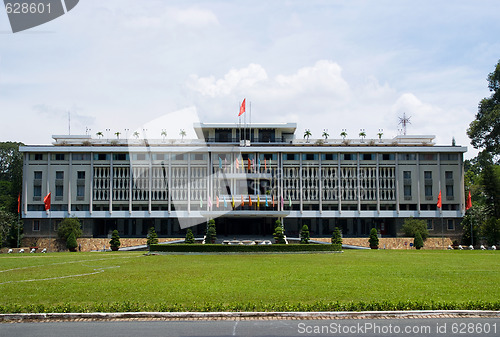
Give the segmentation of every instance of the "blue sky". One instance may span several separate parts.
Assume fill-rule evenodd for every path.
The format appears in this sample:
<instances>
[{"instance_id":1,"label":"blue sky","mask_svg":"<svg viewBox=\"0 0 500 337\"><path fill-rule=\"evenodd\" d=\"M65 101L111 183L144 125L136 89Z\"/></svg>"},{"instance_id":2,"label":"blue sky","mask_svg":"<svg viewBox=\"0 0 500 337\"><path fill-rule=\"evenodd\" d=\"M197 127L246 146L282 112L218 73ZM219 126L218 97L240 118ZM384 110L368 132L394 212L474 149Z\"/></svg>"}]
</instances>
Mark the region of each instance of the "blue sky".
<instances>
[{"instance_id":1,"label":"blue sky","mask_svg":"<svg viewBox=\"0 0 500 337\"><path fill-rule=\"evenodd\" d=\"M299 138L307 127L317 139L326 127L331 138L338 138L342 129L347 129L349 137L356 138L360 129L365 129L369 138L375 138L379 129L384 129L384 138L398 135L398 117L405 113L412 118L407 133L436 135L437 144L450 144L453 136L459 144L469 146L468 158L475 154L465 133L468 125L474 118L479 100L489 95L486 78L500 58L500 21L496 18L500 8L499 1L234 1L82 0L71 12L51 22L24 32L12 34L5 11L0 11L0 111L2 118L0 141L20 141L30 144L44 144L52 142L51 135L68 133L67 111L71 112L71 134L84 134L87 127L92 134L110 129L110 133L146 129L149 138L160 138L161 129L167 129L169 138L178 138L179 129L184 128L193 138L192 122L237 122L238 103L244 98L252 102L252 122L297 122Z\"/></svg>"}]
</instances>

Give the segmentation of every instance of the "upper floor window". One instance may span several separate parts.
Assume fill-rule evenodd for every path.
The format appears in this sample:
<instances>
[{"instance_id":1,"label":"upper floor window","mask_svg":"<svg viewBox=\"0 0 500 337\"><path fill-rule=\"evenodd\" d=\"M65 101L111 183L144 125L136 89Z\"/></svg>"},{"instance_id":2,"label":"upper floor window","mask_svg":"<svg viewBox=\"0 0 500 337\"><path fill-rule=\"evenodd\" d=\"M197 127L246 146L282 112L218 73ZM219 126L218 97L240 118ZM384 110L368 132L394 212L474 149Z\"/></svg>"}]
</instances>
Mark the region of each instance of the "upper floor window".
<instances>
[{"instance_id":1,"label":"upper floor window","mask_svg":"<svg viewBox=\"0 0 500 337\"><path fill-rule=\"evenodd\" d=\"M104 161L105 160L110 160L110 155L105 153L94 153L94 160Z\"/></svg>"},{"instance_id":2,"label":"upper floor window","mask_svg":"<svg viewBox=\"0 0 500 337\"><path fill-rule=\"evenodd\" d=\"M117 153L113 154L113 160L120 161L125 161L129 159L129 157L127 153Z\"/></svg>"},{"instance_id":3,"label":"upper floor window","mask_svg":"<svg viewBox=\"0 0 500 337\"><path fill-rule=\"evenodd\" d=\"M286 153L288 154L284 154L284 159L287 160L297 160L299 159L298 154L290 153Z\"/></svg>"},{"instance_id":4,"label":"upper floor window","mask_svg":"<svg viewBox=\"0 0 500 337\"><path fill-rule=\"evenodd\" d=\"M304 153L306 154L302 154L302 160L306 160L310 161L314 160L318 160L318 154L310 153Z\"/></svg>"},{"instance_id":5,"label":"upper floor window","mask_svg":"<svg viewBox=\"0 0 500 337\"><path fill-rule=\"evenodd\" d=\"M385 161L386 160L395 160L395 154L391 153L383 153L385 154L381 154L380 159Z\"/></svg>"},{"instance_id":6,"label":"upper floor window","mask_svg":"<svg viewBox=\"0 0 500 337\"><path fill-rule=\"evenodd\" d=\"M73 153L72 156L72 160L77 161L91 160L90 159L90 154L88 153Z\"/></svg>"},{"instance_id":7,"label":"upper floor window","mask_svg":"<svg viewBox=\"0 0 500 337\"><path fill-rule=\"evenodd\" d=\"M34 171L34 179L37 180L41 180L42 178L42 171Z\"/></svg>"},{"instance_id":8,"label":"upper floor window","mask_svg":"<svg viewBox=\"0 0 500 337\"><path fill-rule=\"evenodd\" d=\"M57 161L61 161L65 160L65 154L61 153L56 153L55 155L54 153L53 159Z\"/></svg>"},{"instance_id":9,"label":"upper floor window","mask_svg":"<svg viewBox=\"0 0 500 337\"><path fill-rule=\"evenodd\" d=\"M327 154L322 154L322 160L328 161L333 160L337 160L338 157L337 154L331 153L325 153Z\"/></svg>"},{"instance_id":10,"label":"upper floor window","mask_svg":"<svg viewBox=\"0 0 500 337\"><path fill-rule=\"evenodd\" d=\"M416 160L416 154L412 153L401 153L398 155L398 159L404 161Z\"/></svg>"},{"instance_id":11,"label":"upper floor window","mask_svg":"<svg viewBox=\"0 0 500 337\"><path fill-rule=\"evenodd\" d=\"M357 160L357 155L352 153L345 153L341 155L342 160Z\"/></svg>"},{"instance_id":12,"label":"upper floor window","mask_svg":"<svg viewBox=\"0 0 500 337\"><path fill-rule=\"evenodd\" d=\"M420 154L420 160L427 161L433 161L437 160L437 156L436 154L428 153L423 153L425 154Z\"/></svg>"},{"instance_id":13,"label":"upper floor window","mask_svg":"<svg viewBox=\"0 0 500 337\"><path fill-rule=\"evenodd\" d=\"M33 156L33 160L43 160L43 154L39 153L35 153Z\"/></svg>"}]
</instances>

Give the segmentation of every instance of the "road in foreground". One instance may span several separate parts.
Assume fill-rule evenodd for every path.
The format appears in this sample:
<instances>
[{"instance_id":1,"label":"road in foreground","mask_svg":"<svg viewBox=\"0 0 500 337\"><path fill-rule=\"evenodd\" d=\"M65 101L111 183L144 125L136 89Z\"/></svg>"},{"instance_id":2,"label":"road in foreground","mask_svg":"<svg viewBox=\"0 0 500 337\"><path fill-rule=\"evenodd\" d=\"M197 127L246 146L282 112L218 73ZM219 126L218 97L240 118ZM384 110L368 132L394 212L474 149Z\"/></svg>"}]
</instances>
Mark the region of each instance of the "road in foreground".
<instances>
[{"instance_id":1,"label":"road in foreground","mask_svg":"<svg viewBox=\"0 0 500 337\"><path fill-rule=\"evenodd\" d=\"M25 336L36 337L55 336L76 337L91 336L110 337L118 336L122 337L131 336L135 337L158 336L389 336L441 336L445 337L458 336L500 336L500 318L417 318L415 319L349 319L327 320L247 320L173 321L135 321L61 322L7 323L0 324L0 336Z\"/></svg>"}]
</instances>

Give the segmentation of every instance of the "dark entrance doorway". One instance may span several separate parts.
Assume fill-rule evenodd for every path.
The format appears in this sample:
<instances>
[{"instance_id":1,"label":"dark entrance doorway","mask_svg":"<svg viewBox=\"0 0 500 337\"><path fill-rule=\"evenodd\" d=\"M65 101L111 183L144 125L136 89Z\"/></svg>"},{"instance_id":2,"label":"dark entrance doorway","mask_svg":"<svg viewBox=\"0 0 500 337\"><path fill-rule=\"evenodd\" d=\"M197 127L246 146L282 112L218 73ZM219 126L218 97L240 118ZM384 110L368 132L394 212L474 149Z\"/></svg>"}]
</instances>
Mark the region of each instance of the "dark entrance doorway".
<instances>
[{"instance_id":1,"label":"dark entrance doorway","mask_svg":"<svg viewBox=\"0 0 500 337\"><path fill-rule=\"evenodd\" d=\"M262 218L226 217L223 217L215 219L216 223L217 235L221 236L229 237L248 236L256 237L263 236L261 237L272 236L276 219L272 218Z\"/></svg>"}]
</instances>

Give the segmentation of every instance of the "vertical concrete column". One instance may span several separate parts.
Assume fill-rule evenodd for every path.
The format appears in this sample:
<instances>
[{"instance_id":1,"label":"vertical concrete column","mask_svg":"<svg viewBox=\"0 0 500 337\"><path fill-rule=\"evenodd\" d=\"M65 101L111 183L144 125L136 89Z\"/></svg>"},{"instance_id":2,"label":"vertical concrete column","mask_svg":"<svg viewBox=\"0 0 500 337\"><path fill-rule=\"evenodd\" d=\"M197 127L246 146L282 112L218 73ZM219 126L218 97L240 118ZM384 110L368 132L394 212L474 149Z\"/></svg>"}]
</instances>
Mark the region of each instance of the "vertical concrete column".
<instances>
[{"instance_id":1,"label":"vertical concrete column","mask_svg":"<svg viewBox=\"0 0 500 337\"><path fill-rule=\"evenodd\" d=\"M399 183L399 171L400 173L399 164L399 153L395 153L395 191L396 207L396 211L399 216L400 210L400 202Z\"/></svg>"},{"instance_id":2,"label":"vertical concrete column","mask_svg":"<svg viewBox=\"0 0 500 337\"><path fill-rule=\"evenodd\" d=\"M113 155L114 154L110 153L110 163L109 182L109 214L112 214L113 209L112 211L113 192Z\"/></svg>"},{"instance_id":3,"label":"vertical concrete column","mask_svg":"<svg viewBox=\"0 0 500 337\"><path fill-rule=\"evenodd\" d=\"M302 168L302 153L299 153L299 188L300 200L299 198L300 206L300 212L302 215L303 211L303 194L302 192L303 188L303 184L302 173L303 175Z\"/></svg>"},{"instance_id":4,"label":"vertical concrete column","mask_svg":"<svg viewBox=\"0 0 500 337\"><path fill-rule=\"evenodd\" d=\"M191 209L191 157L190 153L186 153L187 157L188 157L187 162L188 160L187 175L187 199L187 208L188 214L190 213Z\"/></svg>"},{"instance_id":5,"label":"vertical concrete column","mask_svg":"<svg viewBox=\"0 0 500 337\"><path fill-rule=\"evenodd\" d=\"M418 213L420 216L421 210L421 200L420 189L421 181L420 177L421 173L420 166L420 155L421 154L417 153L417 207Z\"/></svg>"},{"instance_id":6,"label":"vertical concrete column","mask_svg":"<svg viewBox=\"0 0 500 337\"><path fill-rule=\"evenodd\" d=\"M152 181L153 183L152 174L152 160L153 152L152 154L150 150L148 153L149 154L148 173L148 213L151 214L152 208ZM154 227L154 222L153 225Z\"/></svg>"},{"instance_id":7,"label":"vertical concrete column","mask_svg":"<svg viewBox=\"0 0 500 337\"><path fill-rule=\"evenodd\" d=\"M380 214L380 186L379 163L379 153L376 153L376 189L377 207L377 213Z\"/></svg>"},{"instance_id":8,"label":"vertical concrete column","mask_svg":"<svg viewBox=\"0 0 500 337\"><path fill-rule=\"evenodd\" d=\"M339 152L337 157L338 159L338 171L337 175L338 183L337 189L338 187L338 209L340 215L342 211L342 191L341 184L342 180L341 173L341 153Z\"/></svg>"},{"instance_id":9,"label":"vertical concrete column","mask_svg":"<svg viewBox=\"0 0 500 337\"><path fill-rule=\"evenodd\" d=\"M133 188L133 176L134 178L133 172L133 168L132 161L129 156L129 213L130 215L132 212ZM129 150L129 155L130 157L132 155ZM129 220L129 227L131 227L131 224ZM130 230L129 233L131 233Z\"/></svg>"},{"instance_id":10,"label":"vertical concrete column","mask_svg":"<svg viewBox=\"0 0 500 337\"><path fill-rule=\"evenodd\" d=\"M69 216L71 213L71 208L72 188L73 175L72 162L72 152L68 153L69 158L68 175L67 180L68 178L67 184L68 188L67 197L68 198L67 203L68 210L67 211Z\"/></svg>"},{"instance_id":11,"label":"vertical concrete column","mask_svg":"<svg viewBox=\"0 0 500 337\"><path fill-rule=\"evenodd\" d=\"M89 198L89 211L90 215L92 215L93 209L93 197L94 169L94 156L93 152L90 152L90 161L91 159L90 168L90 184L89 189L90 193Z\"/></svg>"},{"instance_id":12,"label":"vertical concrete column","mask_svg":"<svg viewBox=\"0 0 500 337\"><path fill-rule=\"evenodd\" d=\"M168 158L168 211L169 215L171 213L172 193L172 169L171 165L172 157L172 153L170 152L167 154Z\"/></svg>"},{"instance_id":13,"label":"vertical concrete column","mask_svg":"<svg viewBox=\"0 0 500 337\"><path fill-rule=\"evenodd\" d=\"M318 180L319 178L318 184L319 202L319 213L322 214L322 204L323 200L322 185L322 153L319 153L318 175Z\"/></svg>"},{"instance_id":14,"label":"vertical concrete column","mask_svg":"<svg viewBox=\"0 0 500 337\"><path fill-rule=\"evenodd\" d=\"M357 153L357 202L358 214L360 214L361 210L361 202L360 193L361 189L360 187L361 183L360 178L360 153Z\"/></svg>"}]
</instances>

